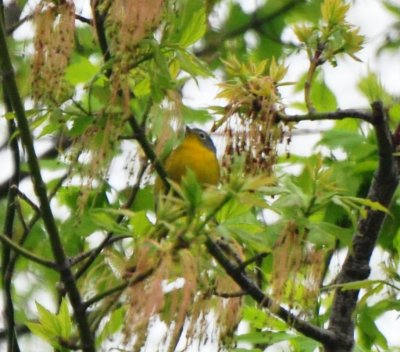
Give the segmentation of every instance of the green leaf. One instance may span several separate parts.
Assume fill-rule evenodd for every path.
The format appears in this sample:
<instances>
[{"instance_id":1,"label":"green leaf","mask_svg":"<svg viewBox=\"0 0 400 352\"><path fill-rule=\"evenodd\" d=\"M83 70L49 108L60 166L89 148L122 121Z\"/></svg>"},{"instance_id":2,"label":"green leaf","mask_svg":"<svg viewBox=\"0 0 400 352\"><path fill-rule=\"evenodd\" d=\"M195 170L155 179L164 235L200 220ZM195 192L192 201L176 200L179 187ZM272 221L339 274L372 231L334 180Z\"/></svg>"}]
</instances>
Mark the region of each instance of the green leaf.
<instances>
[{"instance_id":1,"label":"green leaf","mask_svg":"<svg viewBox=\"0 0 400 352\"><path fill-rule=\"evenodd\" d=\"M251 19L251 17L243 11L242 6L238 3L233 2L230 7L229 12L227 19L224 24L224 27L228 33L236 30L238 28L242 28L246 26L249 22Z\"/></svg>"},{"instance_id":2,"label":"green leaf","mask_svg":"<svg viewBox=\"0 0 400 352\"><path fill-rule=\"evenodd\" d=\"M143 188L138 191L135 198L134 202L131 208L134 211L149 210L153 210L154 208L154 195L153 193L154 189L153 185L151 185Z\"/></svg>"},{"instance_id":3,"label":"green leaf","mask_svg":"<svg viewBox=\"0 0 400 352\"><path fill-rule=\"evenodd\" d=\"M311 223L308 227L310 231L308 237L311 242L318 245L324 245L331 249L334 244L336 238L347 246L350 246L352 241L352 234L353 230L348 228L344 228L331 223L325 222L321 222L319 223Z\"/></svg>"},{"instance_id":4,"label":"green leaf","mask_svg":"<svg viewBox=\"0 0 400 352\"><path fill-rule=\"evenodd\" d=\"M124 322L125 313L123 307L116 309L111 313L111 314L107 322L99 335L97 336L96 341L96 345L97 347L101 346L101 343L112 336L114 334L118 332L121 328Z\"/></svg>"},{"instance_id":5,"label":"green leaf","mask_svg":"<svg viewBox=\"0 0 400 352\"><path fill-rule=\"evenodd\" d=\"M346 151L349 155L353 155L358 158L364 157L376 150L376 146L370 144L368 140L362 135L357 131L352 131L339 129L335 128L325 132L320 140L319 145L324 145L332 149L338 148Z\"/></svg>"},{"instance_id":6,"label":"green leaf","mask_svg":"<svg viewBox=\"0 0 400 352\"><path fill-rule=\"evenodd\" d=\"M361 281L356 281L340 284L335 284L327 286L326 287L326 288L333 289L339 288L344 291L353 290L368 289L372 286L376 284L377 282L381 283L381 281L373 280L359 280Z\"/></svg>"},{"instance_id":7,"label":"green leaf","mask_svg":"<svg viewBox=\"0 0 400 352\"><path fill-rule=\"evenodd\" d=\"M68 132L68 134L72 137L78 137L83 135L86 130L89 126L92 126L94 120L92 116L87 115L83 116L78 116L72 120L72 126Z\"/></svg>"},{"instance_id":8,"label":"green leaf","mask_svg":"<svg viewBox=\"0 0 400 352\"><path fill-rule=\"evenodd\" d=\"M199 207L202 201L202 197L203 191L202 187L198 181L196 175L192 169L188 169L182 180L181 184L184 197L189 202L191 209L195 209Z\"/></svg>"},{"instance_id":9,"label":"green leaf","mask_svg":"<svg viewBox=\"0 0 400 352\"><path fill-rule=\"evenodd\" d=\"M383 101L384 105L389 105L392 101L391 95L386 91L382 83L375 73L369 72L366 76L361 79L358 84L358 87L361 93L367 98L369 102L379 101Z\"/></svg>"},{"instance_id":10,"label":"green leaf","mask_svg":"<svg viewBox=\"0 0 400 352\"><path fill-rule=\"evenodd\" d=\"M367 348L370 348L374 345L378 345L386 351L388 350L388 346L387 341L383 334L379 331L373 318L370 314L370 310L368 306L364 306L362 310L359 313L357 317L357 330L360 335L361 345Z\"/></svg>"},{"instance_id":11,"label":"green leaf","mask_svg":"<svg viewBox=\"0 0 400 352\"><path fill-rule=\"evenodd\" d=\"M212 116L207 110L203 109L194 109L187 106L183 106L182 108L182 112L184 120L187 123L195 123L193 122L200 123L204 123L210 121L212 121L213 117Z\"/></svg>"},{"instance_id":12,"label":"green leaf","mask_svg":"<svg viewBox=\"0 0 400 352\"><path fill-rule=\"evenodd\" d=\"M243 306L243 318L249 322L251 326L257 329L261 329L267 326L272 329L284 331L287 327L287 324L281 320L272 316L269 312L265 311L253 306Z\"/></svg>"},{"instance_id":13,"label":"green leaf","mask_svg":"<svg viewBox=\"0 0 400 352\"><path fill-rule=\"evenodd\" d=\"M342 0L325 0L321 6L321 12L323 20L330 26L343 23L345 19L346 14L350 7L350 4L344 4Z\"/></svg>"},{"instance_id":14,"label":"green leaf","mask_svg":"<svg viewBox=\"0 0 400 352\"><path fill-rule=\"evenodd\" d=\"M343 200L346 199L351 201L362 206L364 206L373 210L377 211L381 211L387 214L392 216L392 215L388 209L378 202L365 198L354 197L350 196L340 196Z\"/></svg>"},{"instance_id":15,"label":"green leaf","mask_svg":"<svg viewBox=\"0 0 400 352\"><path fill-rule=\"evenodd\" d=\"M90 213L91 218L92 218L94 223L100 226L104 229L111 232L123 234L127 235L131 235L131 232L125 227L117 223L114 217L109 214L113 214L113 209L103 208L99 208L101 209L93 209Z\"/></svg>"},{"instance_id":16,"label":"green leaf","mask_svg":"<svg viewBox=\"0 0 400 352\"><path fill-rule=\"evenodd\" d=\"M173 43L176 43L185 48L196 42L203 37L206 29L206 17L204 5L202 1L196 0L182 0L180 3L181 6L177 12L178 14L175 25L175 30L174 34L171 39Z\"/></svg>"},{"instance_id":17,"label":"green leaf","mask_svg":"<svg viewBox=\"0 0 400 352\"><path fill-rule=\"evenodd\" d=\"M74 56L72 64L69 65L66 70L65 76L68 82L73 85L90 81L98 72L99 68L94 65L90 62L88 58L81 56Z\"/></svg>"},{"instance_id":18,"label":"green leaf","mask_svg":"<svg viewBox=\"0 0 400 352\"><path fill-rule=\"evenodd\" d=\"M192 54L185 50L176 50L176 59L180 67L194 78L197 76L202 76L204 77L213 76L213 73L205 63Z\"/></svg>"},{"instance_id":19,"label":"green leaf","mask_svg":"<svg viewBox=\"0 0 400 352\"><path fill-rule=\"evenodd\" d=\"M38 311L39 323L27 323L28 328L35 334L47 341L54 347L60 349L64 352L64 349L60 347L59 340L60 338L67 340L71 337L72 329L72 321L71 316L68 309L67 300L63 297L60 307L59 314L54 314L52 313L36 301L36 306Z\"/></svg>"},{"instance_id":20,"label":"green leaf","mask_svg":"<svg viewBox=\"0 0 400 352\"><path fill-rule=\"evenodd\" d=\"M151 83L149 78L147 77L143 79L136 84L133 89L134 91L135 97L137 97L137 98L146 96L150 95L151 91Z\"/></svg>"},{"instance_id":21,"label":"green leaf","mask_svg":"<svg viewBox=\"0 0 400 352\"><path fill-rule=\"evenodd\" d=\"M48 331L53 333L53 335L57 335L60 331L61 329L57 318L55 314L52 313L43 306L40 303L36 302L37 312L38 310L39 320L40 322Z\"/></svg>"},{"instance_id":22,"label":"green leaf","mask_svg":"<svg viewBox=\"0 0 400 352\"><path fill-rule=\"evenodd\" d=\"M138 237L144 236L148 234L151 230L153 226L153 225L149 220L147 216L146 211L138 211L140 212L135 212L130 218L130 223L132 226L133 230L133 234Z\"/></svg>"},{"instance_id":23,"label":"green leaf","mask_svg":"<svg viewBox=\"0 0 400 352\"><path fill-rule=\"evenodd\" d=\"M72 331L72 322L71 315L68 308L67 299L63 296L61 303L59 312L57 318L59 322L60 326L60 336L64 339L69 339L71 335Z\"/></svg>"},{"instance_id":24,"label":"green leaf","mask_svg":"<svg viewBox=\"0 0 400 352\"><path fill-rule=\"evenodd\" d=\"M311 99L317 111L322 111L320 112L329 111L335 111L338 106L336 97L331 90L327 85L322 77L318 76L314 78L312 83L311 94Z\"/></svg>"},{"instance_id":25,"label":"green leaf","mask_svg":"<svg viewBox=\"0 0 400 352\"><path fill-rule=\"evenodd\" d=\"M49 331L47 327L44 326L39 323L27 322L26 324L30 331L35 335L50 343L50 344L54 346L55 340L54 342L53 334Z\"/></svg>"},{"instance_id":26,"label":"green leaf","mask_svg":"<svg viewBox=\"0 0 400 352\"><path fill-rule=\"evenodd\" d=\"M236 336L237 341L246 342L256 344L274 344L283 341L288 341L294 338L296 336L287 332L265 331L260 332L254 332L240 335Z\"/></svg>"}]
</instances>

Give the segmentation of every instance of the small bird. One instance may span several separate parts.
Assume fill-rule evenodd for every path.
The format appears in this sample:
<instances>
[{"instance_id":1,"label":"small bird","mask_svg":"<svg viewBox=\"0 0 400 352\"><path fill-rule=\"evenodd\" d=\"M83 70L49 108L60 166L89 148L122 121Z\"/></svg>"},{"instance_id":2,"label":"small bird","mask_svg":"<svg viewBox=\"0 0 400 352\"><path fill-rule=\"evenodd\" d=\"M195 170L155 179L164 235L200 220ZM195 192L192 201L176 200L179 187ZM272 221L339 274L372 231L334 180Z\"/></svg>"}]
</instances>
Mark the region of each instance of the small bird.
<instances>
[{"instance_id":1,"label":"small bird","mask_svg":"<svg viewBox=\"0 0 400 352\"><path fill-rule=\"evenodd\" d=\"M216 149L210 136L203 130L196 128L190 128L186 126L185 136L181 144L173 150L167 158L164 164L165 171L171 180L179 184L189 168L195 173L195 174L199 183L205 185L215 185L218 183L220 176L220 169L216 154ZM156 192L164 187L161 180L158 176L155 187Z\"/></svg>"}]
</instances>

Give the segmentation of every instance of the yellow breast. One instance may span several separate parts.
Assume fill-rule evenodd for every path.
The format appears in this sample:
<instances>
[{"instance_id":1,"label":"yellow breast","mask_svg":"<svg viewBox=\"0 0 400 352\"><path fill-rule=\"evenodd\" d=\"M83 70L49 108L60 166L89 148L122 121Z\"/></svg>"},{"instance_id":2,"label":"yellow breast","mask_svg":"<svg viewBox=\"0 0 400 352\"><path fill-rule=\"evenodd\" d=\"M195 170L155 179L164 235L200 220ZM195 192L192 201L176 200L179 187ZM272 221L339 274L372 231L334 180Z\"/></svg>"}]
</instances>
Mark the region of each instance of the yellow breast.
<instances>
[{"instance_id":1,"label":"yellow breast","mask_svg":"<svg viewBox=\"0 0 400 352\"><path fill-rule=\"evenodd\" d=\"M188 169L191 169L196 175L199 182L205 184L215 185L218 183L220 174L219 164L215 154L210 149L206 147L195 137L188 136L184 139L183 143L172 152L165 162L165 168L167 173L172 180L179 183L184 175L185 175Z\"/></svg>"}]
</instances>

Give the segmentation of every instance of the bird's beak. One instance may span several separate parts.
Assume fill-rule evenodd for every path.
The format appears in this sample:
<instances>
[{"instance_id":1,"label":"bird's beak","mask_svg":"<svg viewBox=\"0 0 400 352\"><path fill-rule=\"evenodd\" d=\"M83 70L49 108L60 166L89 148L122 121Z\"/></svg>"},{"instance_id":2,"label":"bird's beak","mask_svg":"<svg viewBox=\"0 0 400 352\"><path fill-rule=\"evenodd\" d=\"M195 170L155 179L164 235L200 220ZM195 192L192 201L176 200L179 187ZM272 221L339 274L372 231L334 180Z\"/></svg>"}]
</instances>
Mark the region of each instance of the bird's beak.
<instances>
[{"instance_id":1,"label":"bird's beak","mask_svg":"<svg viewBox=\"0 0 400 352\"><path fill-rule=\"evenodd\" d=\"M189 134L191 130L189 126L186 125L185 128L185 134Z\"/></svg>"}]
</instances>

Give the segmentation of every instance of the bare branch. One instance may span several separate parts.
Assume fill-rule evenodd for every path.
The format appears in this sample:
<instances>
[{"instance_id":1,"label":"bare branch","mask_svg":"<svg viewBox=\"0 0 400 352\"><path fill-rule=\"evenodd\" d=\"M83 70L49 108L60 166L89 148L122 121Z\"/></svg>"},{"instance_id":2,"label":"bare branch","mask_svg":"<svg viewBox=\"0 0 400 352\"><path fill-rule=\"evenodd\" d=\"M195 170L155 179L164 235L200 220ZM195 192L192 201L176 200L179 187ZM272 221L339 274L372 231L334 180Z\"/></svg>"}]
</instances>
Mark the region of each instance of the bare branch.
<instances>
[{"instance_id":1,"label":"bare branch","mask_svg":"<svg viewBox=\"0 0 400 352\"><path fill-rule=\"evenodd\" d=\"M376 102L372 104L373 116L373 123L377 139L379 154L379 164L371 183L367 198L388 207L391 201L399 182L399 171L398 166L393 155L394 149L392 142L392 138L388 124L388 118L381 102ZM366 217L360 217L358 223L357 230L353 237L352 247L347 256L335 283L339 285L347 283L366 279L370 273L369 261L376 244L377 239L383 223L386 217L386 213L368 208ZM329 330L337 334L341 335L343 339L351 341L351 345L343 347L342 351L351 351L354 340L354 312L358 298L359 290L346 290L336 289L329 324ZM327 351L337 351L337 347L333 347Z\"/></svg>"},{"instance_id":2,"label":"bare branch","mask_svg":"<svg viewBox=\"0 0 400 352\"><path fill-rule=\"evenodd\" d=\"M8 344L8 349L16 352L20 351L17 339L14 330L15 326L14 309L14 305L12 295L12 288L14 268L11 264L11 257L10 246L4 245L2 251L2 283L4 291L4 303L5 309L4 309L6 324L8 332L7 340ZM3 230L6 238L11 241L15 237L14 232L14 225L16 212L18 211L17 193L13 186L19 183L20 175L20 153L17 140L14 138L9 141L11 149L13 161L15 165L15 170L13 175L9 181L9 185L7 199L7 206ZM3 83L3 88L4 100L7 111L12 111L11 103L8 97L5 93L6 89L4 82ZM17 129L14 121L10 120L8 123L8 129L9 135L13 135ZM2 12L0 16L4 16Z\"/></svg>"},{"instance_id":3,"label":"bare branch","mask_svg":"<svg viewBox=\"0 0 400 352\"><path fill-rule=\"evenodd\" d=\"M9 247L23 256L41 265L54 270L58 270L57 264L53 262L42 258L35 255L19 245L13 241L7 236L3 234L0 234L0 240L4 245Z\"/></svg>"},{"instance_id":4,"label":"bare branch","mask_svg":"<svg viewBox=\"0 0 400 352\"><path fill-rule=\"evenodd\" d=\"M372 124L374 121L373 114L370 110L352 109L346 109L340 110L340 109L334 112L318 112L310 111L309 113L303 114L288 115L280 113L277 113L276 121L291 122L310 121L331 120L341 120L347 118L353 118L362 120Z\"/></svg>"}]
</instances>

